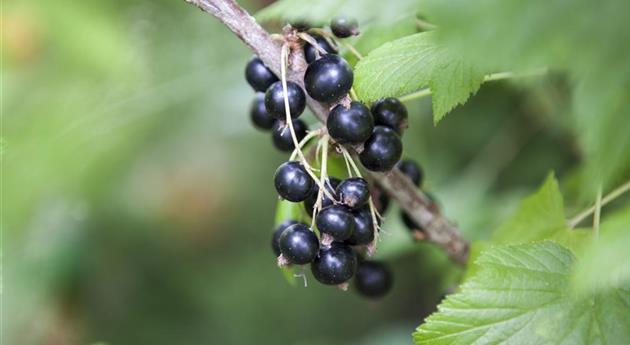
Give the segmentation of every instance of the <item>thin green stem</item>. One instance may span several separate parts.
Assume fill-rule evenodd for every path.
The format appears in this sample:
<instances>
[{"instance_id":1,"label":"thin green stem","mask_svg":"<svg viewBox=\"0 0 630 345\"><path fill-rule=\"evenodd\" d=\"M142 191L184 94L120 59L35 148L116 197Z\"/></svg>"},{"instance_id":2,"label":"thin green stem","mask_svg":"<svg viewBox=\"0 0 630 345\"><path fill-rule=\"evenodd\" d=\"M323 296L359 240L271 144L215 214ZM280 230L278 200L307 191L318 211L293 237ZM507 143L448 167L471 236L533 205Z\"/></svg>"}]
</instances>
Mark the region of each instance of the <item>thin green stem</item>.
<instances>
[{"instance_id":1,"label":"thin green stem","mask_svg":"<svg viewBox=\"0 0 630 345\"><path fill-rule=\"evenodd\" d=\"M546 74L547 70L545 69L540 69L529 72L523 73L506 72L502 72L490 74L485 76L483 82L494 81L516 78L525 77L538 76ZM413 100L418 99L432 95L432 91L428 88L427 88L399 97L400 102L407 102Z\"/></svg>"},{"instance_id":2,"label":"thin green stem","mask_svg":"<svg viewBox=\"0 0 630 345\"><path fill-rule=\"evenodd\" d=\"M599 238L600 223L601 209L602 194L602 190L601 186L598 188L596 200L595 209L593 220L593 226L594 236L596 239Z\"/></svg>"},{"instance_id":3,"label":"thin green stem","mask_svg":"<svg viewBox=\"0 0 630 345\"><path fill-rule=\"evenodd\" d=\"M600 208L603 207L623 194L630 191L630 181L628 181L623 184L602 198ZM574 228L581 222L596 211L597 207L593 206L579 213L575 216L568 220L569 227Z\"/></svg>"},{"instance_id":4,"label":"thin green stem","mask_svg":"<svg viewBox=\"0 0 630 345\"><path fill-rule=\"evenodd\" d=\"M299 143L292 153L289 159L291 161L295 159L298 154L297 151L302 149L305 144L311 139L316 136L320 135L322 133L321 128L316 130L308 132L308 133Z\"/></svg>"}]
</instances>

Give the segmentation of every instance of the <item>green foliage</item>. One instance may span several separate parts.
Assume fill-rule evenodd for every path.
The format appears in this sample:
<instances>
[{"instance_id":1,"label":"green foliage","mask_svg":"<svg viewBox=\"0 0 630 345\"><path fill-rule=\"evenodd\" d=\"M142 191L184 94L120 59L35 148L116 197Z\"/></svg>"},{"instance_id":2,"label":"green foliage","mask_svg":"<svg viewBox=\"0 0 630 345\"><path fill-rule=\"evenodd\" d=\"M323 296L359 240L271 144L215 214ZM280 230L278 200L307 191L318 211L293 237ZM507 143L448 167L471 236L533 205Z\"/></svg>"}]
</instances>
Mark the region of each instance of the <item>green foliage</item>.
<instances>
[{"instance_id":1,"label":"green foliage","mask_svg":"<svg viewBox=\"0 0 630 345\"><path fill-rule=\"evenodd\" d=\"M628 263L628 245L630 242L630 206L615 214L608 217L601 225L601 235L598 239L593 241L586 247L582 256L575 270L575 275L573 281L578 292L583 293L590 293L602 291L612 288L630 287L630 266Z\"/></svg>"},{"instance_id":2,"label":"green foliage","mask_svg":"<svg viewBox=\"0 0 630 345\"><path fill-rule=\"evenodd\" d=\"M492 0L480 2L472 2L463 0L447 1L431 0L427 2L426 14L444 33L444 43L470 58L475 65L490 69L517 69L547 66L568 76L573 90L573 110L574 126L581 149L584 153L587 173L583 183L586 195L592 196L597 186L602 182L605 188L618 183L622 177L630 174L630 157L627 153L630 142L630 126L622 126L630 115L628 104L630 97L630 70L626 67L630 58L630 46L620 42L630 42L630 37L626 17L630 10L630 2L623 0L610 0L602 2L594 2L586 0L551 2L543 0L523 1Z\"/></svg>"},{"instance_id":3,"label":"green foliage","mask_svg":"<svg viewBox=\"0 0 630 345\"><path fill-rule=\"evenodd\" d=\"M550 174L537 192L524 199L518 209L494 234L493 241L502 244L516 244L529 242L549 238L557 232L567 227L562 195L559 189L558 183L554 175Z\"/></svg>"},{"instance_id":4,"label":"green foliage","mask_svg":"<svg viewBox=\"0 0 630 345\"><path fill-rule=\"evenodd\" d=\"M424 87L429 87L433 95L433 103L434 123L439 122L447 112L457 105L465 102L469 96L477 91L483 80L484 76L483 72L466 61L464 57L453 50L438 43L436 32L425 32L409 36L387 43L376 49L357 64L355 72L355 89L360 99L369 102L384 97L397 97L417 91Z\"/></svg>"},{"instance_id":5,"label":"green foliage","mask_svg":"<svg viewBox=\"0 0 630 345\"><path fill-rule=\"evenodd\" d=\"M263 9L256 14L256 18L262 21L277 20L300 21L307 21L313 24L328 24L331 18L337 15L350 15L358 19L361 27L365 21L375 22L390 23L395 20L415 12L418 6L419 0L401 0L388 3L386 7L381 0L321 0L317 1L303 0L279 0Z\"/></svg>"},{"instance_id":6,"label":"green foliage","mask_svg":"<svg viewBox=\"0 0 630 345\"><path fill-rule=\"evenodd\" d=\"M484 252L477 261L480 268L477 274L463 285L460 292L450 296L439 306L439 311L428 318L414 333L415 344L444 344L501 343L534 345L539 344L621 344L630 338L630 329L627 319L630 295L628 287L578 299L567 287L575 257L570 251L552 242L544 242L514 246L499 246Z\"/></svg>"}]
</instances>

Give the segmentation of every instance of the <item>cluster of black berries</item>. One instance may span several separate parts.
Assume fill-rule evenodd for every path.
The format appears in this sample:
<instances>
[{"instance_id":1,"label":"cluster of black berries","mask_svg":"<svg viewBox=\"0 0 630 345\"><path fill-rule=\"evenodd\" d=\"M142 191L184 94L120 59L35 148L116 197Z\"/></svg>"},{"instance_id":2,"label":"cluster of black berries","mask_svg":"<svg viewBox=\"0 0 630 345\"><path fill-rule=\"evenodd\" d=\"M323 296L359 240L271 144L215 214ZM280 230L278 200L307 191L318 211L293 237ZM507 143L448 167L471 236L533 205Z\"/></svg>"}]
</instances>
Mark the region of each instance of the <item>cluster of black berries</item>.
<instances>
[{"instance_id":1,"label":"cluster of black berries","mask_svg":"<svg viewBox=\"0 0 630 345\"><path fill-rule=\"evenodd\" d=\"M349 64L337 54L337 45L331 37L312 33L304 44L304 55L308 65L304 75L304 91L297 83L286 81L286 96L281 81L255 56L247 65L245 75L249 84L258 92L250 111L251 120L258 129L271 130L274 145L281 151L293 151L296 147L288 125L285 103L286 98L296 139L300 142L307 134L307 126L299 117L305 109L307 96L330 107L326 128L333 144L356 152L363 167L370 171L385 172L397 167L419 186L422 179L422 173L418 165L410 161L400 161L403 147L400 137L407 126L407 109L398 99L388 98L377 101L370 108L358 101L349 101L348 95L353 83L353 71ZM316 280L326 285L342 285L354 277L354 284L358 292L367 297L380 297L387 293L392 284L392 275L385 264L364 258L375 238L380 220L376 214L385 212L390 201L378 185L370 185L362 177L350 177L342 181L333 177L324 179L324 191L320 192L320 185L300 161L289 161L282 164L275 173L274 183L279 196L288 201L303 204L306 217L313 216L319 236L307 225L297 220L287 220L279 225L273 235L272 245L281 265L309 265ZM335 37L342 38L358 34L356 21L341 17L332 20L331 29ZM404 213L411 229L419 229ZM307 31L309 26L294 26L298 31Z\"/></svg>"}]
</instances>

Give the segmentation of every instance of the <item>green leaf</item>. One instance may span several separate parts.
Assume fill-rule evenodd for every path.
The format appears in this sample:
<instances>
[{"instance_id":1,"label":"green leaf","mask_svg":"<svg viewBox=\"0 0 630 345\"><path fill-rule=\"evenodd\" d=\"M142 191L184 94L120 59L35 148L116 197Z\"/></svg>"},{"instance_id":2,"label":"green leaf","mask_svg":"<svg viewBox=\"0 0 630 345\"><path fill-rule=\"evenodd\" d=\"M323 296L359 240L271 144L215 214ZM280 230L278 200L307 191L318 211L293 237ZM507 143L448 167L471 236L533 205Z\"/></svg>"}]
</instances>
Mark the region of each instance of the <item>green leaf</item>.
<instances>
[{"instance_id":1,"label":"green leaf","mask_svg":"<svg viewBox=\"0 0 630 345\"><path fill-rule=\"evenodd\" d=\"M362 30L361 34L352 43L355 49L363 55L368 55L373 50L386 43L412 34L417 33L417 27L414 18L408 17L393 24L381 25L373 25L365 30ZM359 61L353 54L348 52L349 53L343 55L349 63L354 66Z\"/></svg>"},{"instance_id":2,"label":"green leaf","mask_svg":"<svg viewBox=\"0 0 630 345\"><path fill-rule=\"evenodd\" d=\"M525 245L496 247L483 253L476 262L480 267L477 274L462 286L460 292L450 296L438 307L438 311L427 318L425 323L418 328L413 336L415 344L521 344L525 345L550 344L624 344L630 337L630 324L626 315L630 304L630 291L628 287L579 299L567 288L574 257L570 251L551 241Z\"/></svg>"},{"instance_id":3,"label":"green leaf","mask_svg":"<svg viewBox=\"0 0 630 345\"><path fill-rule=\"evenodd\" d=\"M554 175L550 174L537 192L524 199L518 209L494 234L493 239L494 243L507 244L517 244L540 240L549 238L561 230L567 227L562 194L559 189L558 183Z\"/></svg>"},{"instance_id":4,"label":"green leaf","mask_svg":"<svg viewBox=\"0 0 630 345\"><path fill-rule=\"evenodd\" d=\"M427 0L425 9L427 17L435 24L439 26L442 33L441 42L469 57L472 62L490 70L519 70L547 66L553 71L566 74L571 88L573 106L571 110L577 142L582 153L587 174L583 182L583 190L591 198L601 183L605 189L620 182L621 178L630 174L630 126L622 125L630 116L630 70L626 67L630 59L630 45L619 42L630 42L630 31L627 27L627 15L630 11L630 2L625 0L609 0L602 2L582 0L551 2L544 0L518 1L490 0L479 2L463 0Z\"/></svg>"},{"instance_id":5,"label":"green leaf","mask_svg":"<svg viewBox=\"0 0 630 345\"><path fill-rule=\"evenodd\" d=\"M261 21L277 20L300 21L306 21L312 24L327 24L333 16L342 15L349 15L360 21L360 30L366 21L385 23L389 23L396 19L416 13L420 0L400 0L383 5L382 1L378 0L320 0L316 1L306 0L279 0L263 9L256 14L256 18Z\"/></svg>"},{"instance_id":6,"label":"green leaf","mask_svg":"<svg viewBox=\"0 0 630 345\"><path fill-rule=\"evenodd\" d=\"M611 288L626 286L630 286L630 265L628 265L628 249L630 246L630 207L627 207L621 211L606 218L602 223L600 227L600 236L596 241L592 241L589 246L585 249L577 266L573 282L575 287L579 293L590 293L600 291ZM591 232L587 233L592 236Z\"/></svg>"},{"instance_id":7,"label":"green leaf","mask_svg":"<svg viewBox=\"0 0 630 345\"><path fill-rule=\"evenodd\" d=\"M383 97L393 97L402 96L419 90L424 87L429 87L433 95L433 103L434 123L439 122L445 114L459 104L463 104L470 96L478 90L485 75L466 61L463 56L438 43L435 32L425 32L405 37L385 44L373 51L356 65L354 87L360 99L366 101L374 101Z\"/></svg>"}]
</instances>

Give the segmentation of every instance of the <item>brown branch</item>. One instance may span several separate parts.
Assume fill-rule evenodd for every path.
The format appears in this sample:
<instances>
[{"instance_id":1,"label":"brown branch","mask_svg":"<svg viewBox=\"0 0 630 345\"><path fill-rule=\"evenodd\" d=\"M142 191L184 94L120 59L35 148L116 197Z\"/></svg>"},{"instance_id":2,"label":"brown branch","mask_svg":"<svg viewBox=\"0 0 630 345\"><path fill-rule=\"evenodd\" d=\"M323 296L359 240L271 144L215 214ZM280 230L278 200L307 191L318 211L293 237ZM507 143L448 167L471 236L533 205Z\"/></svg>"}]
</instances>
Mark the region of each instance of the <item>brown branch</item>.
<instances>
[{"instance_id":1,"label":"brown branch","mask_svg":"<svg viewBox=\"0 0 630 345\"><path fill-rule=\"evenodd\" d=\"M468 258L469 246L455 225L443 217L431 207L432 202L427 196L414 186L410 179L396 169L386 173L380 173L370 172L371 177L408 213L413 220L422 226L426 235L426 239L442 247L453 261L464 265ZM253 17L249 14L233 0L185 0L217 18L244 42L276 75L280 75L280 64L281 46L280 42L274 41L267 31L260 26ZM296 83L303 87L303 77L307 66L301 49L294 49L291 54L287 79ZM307 103L312 112L324 124L329 110L327 106L314 100L307 95Z\"/></svg>"}]
</instances>

